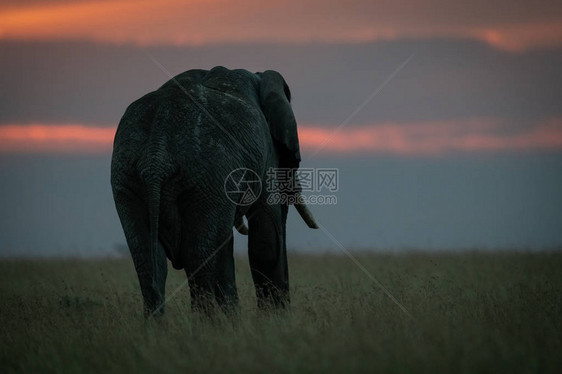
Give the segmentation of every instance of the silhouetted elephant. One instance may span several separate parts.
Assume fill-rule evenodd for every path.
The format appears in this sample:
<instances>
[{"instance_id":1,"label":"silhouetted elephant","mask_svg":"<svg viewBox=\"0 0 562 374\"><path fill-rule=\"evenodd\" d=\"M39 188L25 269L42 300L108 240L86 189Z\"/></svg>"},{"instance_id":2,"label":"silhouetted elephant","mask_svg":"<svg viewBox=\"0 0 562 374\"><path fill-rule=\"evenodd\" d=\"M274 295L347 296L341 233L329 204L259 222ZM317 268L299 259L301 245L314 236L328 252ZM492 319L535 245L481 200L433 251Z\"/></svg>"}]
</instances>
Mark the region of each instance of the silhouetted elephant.
<instances>
[{"instance_id":1,"label":"silhouetted elephant","mask_svg":"<svg viewBox=\"0 0 562 374\"><path fill-rule=\"evenodd\" d=\"M145 316L162 314L164 310L165 283L167 275L167 256L175 269L186 269L194 308L206 309L213 298L226 310L238 303L234 271L232 227L236 227L241 233L248 233L242 217L246 216L249 224L249 259L259 305L285 306L289 301L289 286L285 233L288 204L268 202L268 197L277 191L299 194L298 188L291 191L261 188L261 192L256 190L257 179L265 183L270 168L298 168L300 160L297 126L290 104L290 91L282 76L273 70L259 73L215 67L211 71L191 70L178 75L156 90L130 104L120 122L115 137L111 169L111 181L115 203L139 279L144 302ZM224 185L234 176L234 187L248 186L256 201L248 200L247 194L229 194ZM310 227L316 227L314 219L304 204L298 202L295 206Z\"/></svg>"}]
</instances>

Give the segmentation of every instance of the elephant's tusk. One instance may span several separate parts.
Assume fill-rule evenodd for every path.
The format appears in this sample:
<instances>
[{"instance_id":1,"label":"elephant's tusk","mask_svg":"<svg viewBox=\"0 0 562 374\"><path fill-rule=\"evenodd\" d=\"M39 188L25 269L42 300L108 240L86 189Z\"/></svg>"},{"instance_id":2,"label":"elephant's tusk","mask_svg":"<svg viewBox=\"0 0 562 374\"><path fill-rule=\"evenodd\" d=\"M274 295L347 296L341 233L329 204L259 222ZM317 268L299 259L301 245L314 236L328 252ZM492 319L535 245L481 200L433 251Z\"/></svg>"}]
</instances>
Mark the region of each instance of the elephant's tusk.
<instances>
[{"instance_id":1,"label":"elephant's tusk","mask_svg":"<svg viewBox=\"0 0 562 374\"><path fill-rule=\"evenodd\" d=\"M296 199L297 202L294 205L298 212L309 228L315 229L319 228L311 212L303 201L300 194L297 194Z\"/></svg>"},{"instance_id":2,"label":"elephant's tusk","mask_svg":"<svg viewBox=\"0 0 562 374\"><path fill-rule=\"evenodd\" d=\"M240 234L244 235L248 235L249 231L247 226L245 224L243 218L243 216L240 216L239 218L235 220L234 225L236 229Z\"/></svg>"}]
</instances>

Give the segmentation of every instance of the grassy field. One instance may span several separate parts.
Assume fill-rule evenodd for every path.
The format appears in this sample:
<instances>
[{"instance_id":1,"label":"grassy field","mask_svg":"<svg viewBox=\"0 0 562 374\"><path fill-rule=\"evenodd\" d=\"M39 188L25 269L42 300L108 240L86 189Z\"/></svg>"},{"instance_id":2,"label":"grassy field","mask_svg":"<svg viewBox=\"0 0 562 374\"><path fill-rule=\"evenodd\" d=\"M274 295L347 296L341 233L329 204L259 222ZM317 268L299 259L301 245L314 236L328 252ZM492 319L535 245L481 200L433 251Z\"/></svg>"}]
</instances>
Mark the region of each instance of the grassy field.
<instances>
[{"instance_id":1,"label":"grassy field","mask_svg":"<svg viewBox=\"0 0 562 374\"><path fill-rule=\"evenodd\" d=\"M290 312L267 314L256 311L247 258L237 258L238 285L241 299L241 317L230 319L220 316L211 322L191 313L184 273L170 270L167 287L168 295L179 287L179 292L168 302L166 316L160 321L145 321L142 316L140 292L130 259L91 260L5 260L0 262L0 372L92 373L107 372L151 373L160 372L226 373L345 372L436 373L561 372L562 361L562 252L536 254L494 253L375 255L357 255L359 260L407 309L416 319L411 319L368 277L345 256L292 256L290 260L293 302Z\"/></svg>"}]
</instances>

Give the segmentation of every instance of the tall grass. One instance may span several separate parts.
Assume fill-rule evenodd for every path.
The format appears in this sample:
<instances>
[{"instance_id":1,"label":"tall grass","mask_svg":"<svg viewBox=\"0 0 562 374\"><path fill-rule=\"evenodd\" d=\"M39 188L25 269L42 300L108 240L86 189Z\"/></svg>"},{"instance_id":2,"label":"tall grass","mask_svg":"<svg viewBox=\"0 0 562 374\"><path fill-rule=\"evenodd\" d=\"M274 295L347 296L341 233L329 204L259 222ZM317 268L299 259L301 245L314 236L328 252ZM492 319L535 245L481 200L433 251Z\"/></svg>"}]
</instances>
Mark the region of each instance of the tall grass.
<instances>
[{"instance_id":1,"label":"tall grass","mask_svg":"<svg viewBox=\"0 0 562 374\"><path fill-rule=\"evenodd\" d=\"M264 313L257 310L247 260L237 257L237 280L240 296L240 315L234 319L219 315L211 320L192 313L184 273L170 270L167 287L167 295L179 290L168 302L165 318L157 321L145 321L141 312L141 301L137 278L130 260L5 260L0 263L0 372L92 373L107 372L151 373L177 371L199 373L377 372L405 373L414 372L446 373L503 372L558 372L562 367L562 253L538 253L361 255L357 258L415 318L410 318L345 256L294 256L290 258L292 305L289 311Z\"/></svg>"}]
</instances>

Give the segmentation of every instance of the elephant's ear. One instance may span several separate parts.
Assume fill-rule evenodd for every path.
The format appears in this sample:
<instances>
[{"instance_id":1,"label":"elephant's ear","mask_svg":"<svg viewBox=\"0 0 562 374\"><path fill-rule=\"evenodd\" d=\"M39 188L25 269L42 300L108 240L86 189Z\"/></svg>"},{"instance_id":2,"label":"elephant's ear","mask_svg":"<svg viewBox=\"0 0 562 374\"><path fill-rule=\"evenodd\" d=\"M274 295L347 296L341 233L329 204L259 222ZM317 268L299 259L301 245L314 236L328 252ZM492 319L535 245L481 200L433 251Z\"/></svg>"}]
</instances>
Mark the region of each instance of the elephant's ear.
<instances>
[{"instance_id":1,"label":"elephant's ear","mask_svg":"<svg viewBox=\"0 0 562 374\"><path fill-rule=\"evenodd\" d=\"M259 91L261 109L264 114L269 126L272 137L284 149L280 151L280 167L298 167L300 160L301 162L297 129L297 124L290 103L290 91L283 77L277 72L269 70L259 74L261 75L260 92Z\"/></svg>"}]
</instances>

